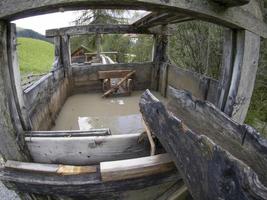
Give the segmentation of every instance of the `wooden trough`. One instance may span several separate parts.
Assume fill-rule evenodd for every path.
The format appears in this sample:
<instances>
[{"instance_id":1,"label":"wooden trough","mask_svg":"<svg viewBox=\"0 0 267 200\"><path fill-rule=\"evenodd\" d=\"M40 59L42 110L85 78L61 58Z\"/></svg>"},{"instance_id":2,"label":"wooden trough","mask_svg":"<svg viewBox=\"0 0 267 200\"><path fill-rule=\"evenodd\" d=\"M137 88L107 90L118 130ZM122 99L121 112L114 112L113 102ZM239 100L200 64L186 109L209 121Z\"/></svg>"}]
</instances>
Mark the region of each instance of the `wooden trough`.
<instances>
[{"instance_id":1,"label":"wooden trough","mask_svg":"<svg viewBox=\"0 0 267 200\"><path fill-rule=\"evenodd\" d=\"M0 168L0 179L8 188L16 191L22 199L30 200L95 199L160 200L184 198L187 194L187 188L195 200L226 200L267 199L267 142L252 128L243 124L250 102L255 81L260 50L260 37L267 38L267 27L261 7L261 2L256 0L194 0L190 1L180 0L111 0L75 0L10 0L0 2L0 151L6 164ZM141 98L140 107L148 134L136 133L130 134L112 135L108 129L101 129L86 131L48 131L53 125L63 105L68 97L76 93L101 92L111 75L111 71L120 71L127 80L129 93L131 80L134 73L134 90L152 89L159 92L170 101L167 108L147 91ZM151 13L129 25L104 25L98 24L60 28L46 31L46 36L54 38L55 50L55 60L52 71L23 91L20 84L20 76L16 48L16 26L9 22L20 18L62 10L89 9L145 9ZM173 65L168 57L168 36L173 32L170 25L195 19L216 23L225 27L222 60L222 71L218 80L185 70ZM149 62L135 63L121 63L92 65L88 63L77 64L71 63L70 46L70 37L75 35L92 34L149 34L154 36L153 60ZM109 78L102 78L103 72L109 72ZM110 91L107 95L117 90L117 86ZM188 90L194 98L186 92L177 90Z\"/></svg>"}]
</instances>

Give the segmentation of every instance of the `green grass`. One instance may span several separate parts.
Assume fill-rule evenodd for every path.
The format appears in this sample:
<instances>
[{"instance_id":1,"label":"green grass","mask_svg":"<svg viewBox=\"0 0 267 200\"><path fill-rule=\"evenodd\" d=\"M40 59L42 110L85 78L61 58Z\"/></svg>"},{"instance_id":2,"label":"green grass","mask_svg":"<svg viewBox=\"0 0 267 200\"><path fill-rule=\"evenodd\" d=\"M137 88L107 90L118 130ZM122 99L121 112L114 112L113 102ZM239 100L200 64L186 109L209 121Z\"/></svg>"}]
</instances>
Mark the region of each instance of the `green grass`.
<instances>
[{"instance_id":1,"label":"green grass","mask_svg":"<svg viewBox=\"0 0 267 200\"><path fill-rule=\"evenodd\" d=\"M24 75L34 73L32 74L46 73L50 71L51 70L54 59L54 45L50 43L44 41L28 38L18 38L18 55L21 74Z\"/></svg>"}]
</instances>

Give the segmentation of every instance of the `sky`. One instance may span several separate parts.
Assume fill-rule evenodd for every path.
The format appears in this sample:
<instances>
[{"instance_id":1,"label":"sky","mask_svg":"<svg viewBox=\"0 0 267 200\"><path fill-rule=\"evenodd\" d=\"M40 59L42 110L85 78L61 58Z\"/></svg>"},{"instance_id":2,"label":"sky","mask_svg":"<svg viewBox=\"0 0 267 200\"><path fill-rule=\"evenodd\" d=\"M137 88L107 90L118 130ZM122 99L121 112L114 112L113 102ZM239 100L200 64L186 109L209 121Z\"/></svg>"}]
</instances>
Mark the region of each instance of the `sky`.
<instances>
[{"instance_id":1,"label":"sky","mask_svg":"<svg viewBox=\"0 0 267 200\"><path fill-rule=\"evenodd\" d=\"M64 12L61 12L49 14L42 15L31 17L20 19L12 22L14 23L19 27L27 29L31 29L44 35L45 34L45 30L49 29L65 27L72 25L73 25L72 22L76 19L80 12L81 11L68 11Z\"/></svg>"},{"instance_id":2,"label":"sky","mask_svg":"<svg viewBox=\"0 0 267 200\"><path fill-rule=\"evenodd\" d=\"M72 22L79 16L82 11L67 11L63 12L60 12L49 14L42 15L31 17L20 19L12 22L14 23L19 27L27 29L31 29L44 35L46 30L49 29L59 28L66 27L73 25ZM140 16L147 14L147 12L143 11L136 11L138 12ZM127 14L130 15L132 14Z\"/></svg>"}]
</instances>

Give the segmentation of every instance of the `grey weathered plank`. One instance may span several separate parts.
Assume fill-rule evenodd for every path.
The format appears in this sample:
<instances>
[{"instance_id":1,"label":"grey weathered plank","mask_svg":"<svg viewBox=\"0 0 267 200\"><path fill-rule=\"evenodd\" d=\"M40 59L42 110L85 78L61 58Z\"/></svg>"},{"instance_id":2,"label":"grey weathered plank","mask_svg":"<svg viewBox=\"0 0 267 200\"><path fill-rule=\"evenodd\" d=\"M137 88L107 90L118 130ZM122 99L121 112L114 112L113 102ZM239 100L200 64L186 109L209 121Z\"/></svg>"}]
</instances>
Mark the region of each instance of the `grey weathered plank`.
<instances>
[{"instance_id":1,"label":"grey weathered plank","mask_svg":"<svg viewBox=\"0 0 267 200\"><path fill-rule=\"evenodd\" d=\"M103 25L105 24L92 24L90 25L85 25L77 26L65 27L63 28L46 30L46 37L51 37L67 35L73 36L74 35L79 35L96 33L103 34L122 34L131 33L146 34L150 34L154 33L147 30L142 29L140 30L130 25L115 25L109 24Z\"/></svg>"},{"instance_id":2,"label":"grey weathered plank","mask_svg":"<svg viewBox=\"0 0 267 200\"><path fill-rule=\"evenodd\" d=\"M16 170L11 170L7 169L0 170L0 179L4 181L8 181L13 184L8 186L11 189L15 189L22 192L32 193L45 195L49 194L57 197L59 196L64 199L81 199L88 200L92 199L97 200L104 200L109 199L114 200L118 199L137 200L141 200L154 199L158 196L163 193L176 183L182 180L176 170L163 173L160 173L149 176L120 181L102 182L100 176L100 174L96 173L68 176L63 176L54 174L22 171Z\"/></svg>"},{"instance_id":3,"label":"grey weathered plank","mask_svg":"<svg viewBox=\"0 0 267 200\"><path fill-rule=\"evenodd\" d=\"M69 130L63 131L29 131L25 132L25 137L76 137L93 136L104 136L111 135L111 133L109 129L91 129L93 130L83 131L67 131Z\"/></svg>"},{"instance_id":4,"label":"grey weathered plank","mask_svg":"<svg viewBox=\"0 0 267 200\"><path fill-rule=\"evenodd\" d=\"M225 29L224 32L224 39L223 48L222 63L221 70L220 74L219 83L217 94L217 99L216 106L222 110L224 110L229 91L229 90L231 83L233 69L234 57L235 46L236 36L235 31L229 29Z\"/></svg>"},{"instance_id":5,"label":"grey weathered plank","mask_svg":"<svg viewBox=\"0 0 267 200\"><path fill-rule=\"evenodd\" d=\"M10 159L19 160L23 161L30 157L28 153L26 147L24 150L23 136L21 130L21 126L14 100L13 92L12 90L9 69L9 65L7 51L8 53L7 44L7 37L8 33L7 28L8 24L4 21L0 21L0 116L1 120L0 125L0 151L2 155L5 159Z\"/></svg>"},{"instance_id":6,"label":"grey weathered plank","mask_svg":"<svg viewBox=\"0 0 267 200\"><path fill-rule=\"evenodd\" d=\"M100 168L101 178L103 182L123 180L136 178L141 177L149 176L149 175L161 173L173 170L175 167L173 163L168 154L158 154L158 155L143 157L133 159L121 160L106 162L101 162L100 164Z\"/></svg>"},{"instance_id":7,"label":"grey weathered plank","mask_svg":"<svg viewBox=\"0 0 267 200\"><path fill-rule=\"evenodd\" d=\"M140 156L145 156L149 155L150 151L149 146L147 139L141 142L138 141L140 134L129 134L125 135L97 136L66 137L26 137L25 140L28 147L35 162L45 163L62 164L81 165L96 164L103 161L110 161L124 159L136 158Z\"/></svg>"},{"instance_id":8,"label":"grey weathered plank","mask_svg":"<svg viewBox=\"0 0 267 200\"><path fill-rule=\"evenodd\" d=\"M231 86L230 84L229 92L224 110L224 112L230 116L239 123L243 123L245 119L250 103L254 87L258 65L259 56L260 48L260 37L253 33L246 31L237 31L237 50L233 68Z\"/></svg>"},{"instance_id":9,"label":"grey weathered plank","mask_svg":"<svg viewBox=\"0 0 267 200\"><path fill-rule=\"evenodd\" d=\"M258 16L261 11L257 1L251 0L253 3L249 4L244 7L236 7L228 8L222 5L222 6L213 2L209 2L205 0L195 0L188 2L187 0L173 1L165 1L157 0L153 1L149 0L134 0L130 1L126 0L114 0L111 2L108 0L101 0L101 2L94 0L78 0L74 1L66 0L42 0L38 1L32 0L11 0L7 1L2 1L0 5L1 8L0 13L0 18L11 19L15 19L45 13L58 11L59 8L67 10L94 8L114 8L137 9L142 9L146 10L150 8L156 10L165 10L187 14L193 17L209 21L228 26L229 27L240 29L245 29L267 38L267 27L259 16Z\"/></svg>"},{"instance_id":10,"label":"grey weathered plank","mask_svg":"<svg viewBox=\"0 0 267 200\"><path fill-rule=\"evenodd\" d=\"M134 89L137 90L141 90L150 88L151 78L151 72L153 64L154 63L148 62L144 62L146 63L134 63L124 64L120 63L116 64L98 65L91 65L85 64L79 65L73 64L72 67L72 74L75 90L72 91L74 92L78 92L93 91L97 90L101 91L102 89L102 84L101 80L99 80L98 72L100 71L117 70L132 70L136 71L136 75L134 81Z\"/></svg>"},{"instance_id":11,"label":"grey weathered plank","mask_svg":"<svg viewBox=\"0 0 267 200\"><path fill-rule=\"evenodd\" d=\"M140 110L147 125L159 140L171 157L174 162L193 197L198 200L215 199L241 200L252 199L267 199L267 188L259 181L260 175L259 176L247 165L245 161L243 162L229 153L228 150L223 148L213 140L202 134L206 133L199 130L198 132L190 130L181 120L176 117L165 108L162 103L157 100L148 90L142 96L140 102ZM194 108L195 105L190 103L184 102L183 106ZM195 122L200 118L198 117L192 117L190 120Z\"/></svg>"},{"instance_id":12,"label":"grey weathered plank","mask_svg":"<svg viewBox=\"0 0 267 200\"><path fill-rule=\"evenodd\" d=\"M219 145L237 158L241 160L249 166L259 175L259 179L267 186L267 140L262 137L253 129L245 125L240 125L224 114L212 104L208 102L203 102L193 99L188 93L170 88L169 96L170 100L167 108L172 112L196 133L205 135L214 141L218 145Z\"/></svg>"}]
</instances>

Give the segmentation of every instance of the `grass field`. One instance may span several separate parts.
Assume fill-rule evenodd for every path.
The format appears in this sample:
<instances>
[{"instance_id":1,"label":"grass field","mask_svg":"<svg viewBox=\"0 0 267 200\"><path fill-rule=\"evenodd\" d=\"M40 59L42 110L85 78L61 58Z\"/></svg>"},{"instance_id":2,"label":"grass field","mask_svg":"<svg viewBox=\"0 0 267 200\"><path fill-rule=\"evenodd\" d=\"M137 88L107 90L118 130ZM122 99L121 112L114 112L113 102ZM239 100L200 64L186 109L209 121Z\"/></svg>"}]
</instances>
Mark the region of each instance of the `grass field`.
<instances>
[{"instance_id":1,"label":"grass field","mask_svg":"<svg viewBox=\"0 0 267 200\"><path fill-rule=\"evenodd\" d=\"M34 73L33 74L45 73L50 71L54 60L54 48L53 44L40 40L33 39L29 38L18 38L18 51L19 63L22 76L23 75Z\"/></svg>"}]
</instances>

